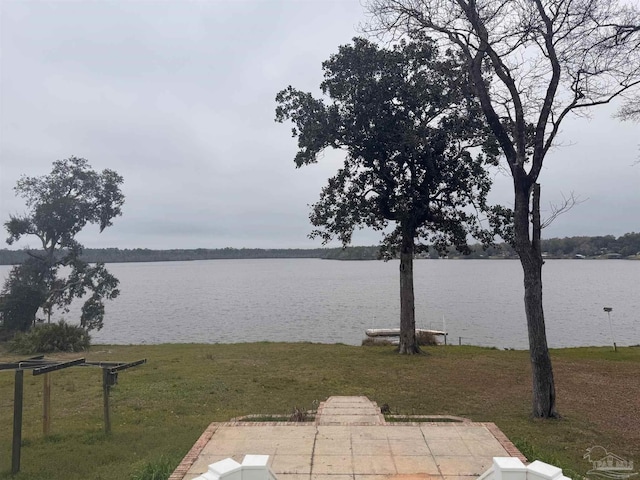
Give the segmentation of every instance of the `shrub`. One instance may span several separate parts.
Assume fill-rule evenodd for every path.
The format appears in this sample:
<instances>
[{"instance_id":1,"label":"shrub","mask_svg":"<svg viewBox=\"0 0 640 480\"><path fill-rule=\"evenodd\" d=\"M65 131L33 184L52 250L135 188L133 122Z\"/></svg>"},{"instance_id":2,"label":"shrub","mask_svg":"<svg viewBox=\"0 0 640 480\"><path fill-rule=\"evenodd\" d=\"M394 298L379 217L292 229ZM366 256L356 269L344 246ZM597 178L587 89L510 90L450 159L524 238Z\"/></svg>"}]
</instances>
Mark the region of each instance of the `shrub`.
<instances>
[{"instance_id":1,"label":"shrub","mask_svg":"<svg viewBox=\"0 0 640 480\"><path fill-rule=\"evenodd\" d=\"M90 336L83 327L67 324L63 319L58 323L46 324L36 326L26 333L18 333L9 343L9 350L21 354L49 353L58 352L77 352L87 350L90 345Z\"/></svg>"}]
</instances>

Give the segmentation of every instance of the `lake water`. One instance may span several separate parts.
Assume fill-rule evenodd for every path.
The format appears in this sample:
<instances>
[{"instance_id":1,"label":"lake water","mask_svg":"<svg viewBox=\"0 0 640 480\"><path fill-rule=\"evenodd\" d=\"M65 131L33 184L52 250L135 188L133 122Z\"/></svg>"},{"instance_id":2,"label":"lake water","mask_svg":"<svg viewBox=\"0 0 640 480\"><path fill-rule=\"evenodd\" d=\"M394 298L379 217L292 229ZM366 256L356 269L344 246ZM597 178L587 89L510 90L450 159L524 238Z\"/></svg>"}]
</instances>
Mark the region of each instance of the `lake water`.
<instances>
[{"instance_id":1,"label":"lake water","mask_svg":"<svg viewBox=\"0 0 640 480\"><path fill-rule=\"evenodd\" d=\"M360 344L366 328L390 328L399 326L399 285L398 262L350 262L309 259L266 259L262 260L213 260L207 261L109 264L108 268L120 281L121 296L106 304L105 328L92 334L94 343L132 344L152 344L172 342L229 343L260 341L279 341ZM528 345L523 303L522 271L518 260L417 260L414 265L417 327L447 329L450 342L486 346L525 349ZM640 345L640 262L613 260L548 260L543 271L545 313L549 346L556 347L612 345L609 320L602 307L613 307L611 319L617 345ZM79 316L79 305L64 317L71 322ZM10 267L0 265L0 278L5 279Z\"/></svg>"}]
</instances>

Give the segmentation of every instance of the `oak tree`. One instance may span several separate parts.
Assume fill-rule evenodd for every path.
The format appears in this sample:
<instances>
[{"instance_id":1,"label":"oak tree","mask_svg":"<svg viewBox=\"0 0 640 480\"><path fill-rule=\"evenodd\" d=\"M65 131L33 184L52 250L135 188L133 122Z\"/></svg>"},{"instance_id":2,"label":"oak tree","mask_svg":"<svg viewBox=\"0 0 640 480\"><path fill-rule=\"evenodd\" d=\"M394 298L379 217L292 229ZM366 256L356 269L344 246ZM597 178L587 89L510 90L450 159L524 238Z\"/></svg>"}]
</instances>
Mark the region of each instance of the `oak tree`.
<instances>
[{"instance_id":1,"label":"oak tree","mask_svg":"<svg viewBox=\"0 0 640 480\"><path fill-rule=\"evenodd\" d=\"M102 328L104 316L104 299L112 299L118 296L118 280L108 272L103 263L89 264L81 259L83 246L74 238L88 224L97 224L101 232L107 227L112 225L112 220L121 214L124 197L120 189L123 179L113 170L94 171L86 159L72 157L54 162L52 171L47 175L36 177L23 176L17 183L14 191L25 200L28 211L22 215L11 215L5 226L9 236L6 243L12 244L24 237L34 236L39 242L39 248L26 250L29 256L27 261L13 268L2 290L2 307L5 323L18 330L27 330L34 324L39 308L50 319L53 310L58 308L68 311L73 299L88 296L82 307L80 325L89 330Z\"/></svg>"},{"instance_id":2,"label":"oak tree","mask_svg":"<svg viewBox=\"0 0 640 480\"><path fill-rule=\"evenodd\" d=\"M312 207L310 219L315 228L310 236L321 238L325 243L336 237L345 246L350 243L355 229L368 227L384 233L383 252L389 257L400 253L400 353L411 354L420 352L416 341L413 278L413 255L431 245L441 250L452 244L462 251L467 251L466 236L470 233L487 242L492 236L478 220L482 212L493 212L485 203L491 180L485 170L485 162L493 161L496 150L490 139L477 101L469 90L465 70L454 55L439 52L435 44L425 37L419 42L401 42L387 50L361 38L355 38L352 45L340 46L339 52L323 63L325 79L320 86L328 101L290 87L277 94L276 121L293 121L293 136L298 138L297 167L314 163L325 149L344 150L344 164L322 190L319 201Z\"/></svg>"}]
</instances>

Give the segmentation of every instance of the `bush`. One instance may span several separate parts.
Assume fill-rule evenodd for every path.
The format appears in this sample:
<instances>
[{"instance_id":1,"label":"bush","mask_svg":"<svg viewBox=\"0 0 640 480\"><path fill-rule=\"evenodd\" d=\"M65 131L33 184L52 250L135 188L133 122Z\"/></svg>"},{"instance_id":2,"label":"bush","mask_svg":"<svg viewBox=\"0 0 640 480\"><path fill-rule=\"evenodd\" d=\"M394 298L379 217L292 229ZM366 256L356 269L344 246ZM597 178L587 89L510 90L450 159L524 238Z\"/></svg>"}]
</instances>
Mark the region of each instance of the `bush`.
<instances>
[{"instance_id":1,"label":"bush","mask_svg":"<svg viewBox=\"0 0 640 480\"><path fill-rule=\"evenodd\" d=\"M58 323L46 324L36 326L26 333L18 333L9 343L9 350L16 353L25 354L63 352L77 352L87 350L90 345L90 336L83 327L67 324L63 319Z\"/></svg>"}]
</instances>

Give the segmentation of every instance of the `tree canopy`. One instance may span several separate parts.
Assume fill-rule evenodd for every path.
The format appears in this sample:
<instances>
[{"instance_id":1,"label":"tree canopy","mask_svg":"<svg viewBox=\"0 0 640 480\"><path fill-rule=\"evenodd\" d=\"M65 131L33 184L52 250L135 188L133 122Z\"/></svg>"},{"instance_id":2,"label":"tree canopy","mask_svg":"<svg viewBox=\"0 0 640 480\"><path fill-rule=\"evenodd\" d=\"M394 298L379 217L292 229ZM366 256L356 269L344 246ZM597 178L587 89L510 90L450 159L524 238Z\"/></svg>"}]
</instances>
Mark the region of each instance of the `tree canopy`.
<instances>
[{"instance_id":1,"label":"tree canopy","mask_svg":"<svg viewBox=\"0 0 640 480\"><path fill-rule=\"evenodd\" d=\"M21 177L15 188L16 194L24 199L28 210L24 215L11 215L5 226L9 236L7 241L10 245L24 237L35 236L40 244L37 250L26 250L30 258L22 264L14 267L3 288L3 315L6 323L20 330L26 330L33 324L37 310L41 307L49 319L54 308L68 309L74 298L81 298L90 293L83 306L80 322L87 330L99 329L103 326L104 310L103 299L112 299L118 295L118 280L107 271L102 262L91 266L80 258L83 247L74 237L88 224L97 224L101 232L112 223L113 219L121 214L124 197L119 187L123 180L115 171L106 169L99 173L93 170L86 159L73 157L67 159L55 161L51 173L40 177ZM63 273L60 267L67 267ZM23 292L33 292L27 296ZM13 306L9 311L7 305Z\"/></svg>"},{"instance_id":2,"label":"tree canopy","mask_svg":"<svg viewBox=\"0 0 640 480\"><path fill-rule=\"evenodd\" d=\"M546 337L542 298L542 266L539 176L546 156L552 146L565 116L605 103L623 95L632 96L640 84L640 13L636 5L610 0L368 0L367 6L372 16L371 29L379 33L390 33L393 37L431 35L442 45L456 53L463 61L487 122L498 142L513 179L514 194L513 243L523 268L525 293L525 312L528 326L533 378L532 410L535 417L556 417L554 380Z\"/></svg>"},{"instance_id":3,"label":"tree canopy","mask_svg":"<svg viewBox=\"0 0 640 480\"><path fill-rule=\"evenodd\" d=\"M490 212L486 199L491 183L485 168L486 163L495 161L497 150L487 129L479 105L470 89L464 68L456 57L448 52L440 53L435 43L424 37L418 42L400 42L390 49L384 49L362 38L355 38L352 45L340 46L339 52L323 63L325 78L321 85L322 92L331 99L329 103L290 87L277 94L276 121L293 121L293 135L299 139L295 162L298 167L317 162L319 154L329 147L345 151L343 166L322 190L319 201L313 205L310 219L315 228L310 235L326 242L336 237L345 245L350 244L354 229L368 227L383 232L383 250L388 256L400 251L401 265L401 353L413 353L417 351L413 305L412 261L415 250L425 249L431 245L443 250L450 244L467 251L467 235L471 233L488 242L492 237L492 233L484 229L479 217L484 212Z\"/></svg>"}]
</instances>

